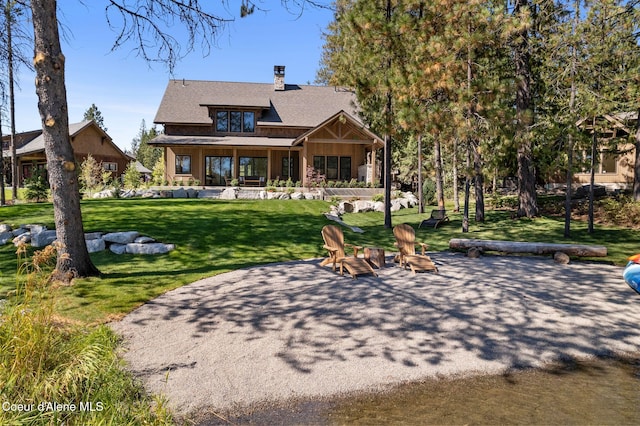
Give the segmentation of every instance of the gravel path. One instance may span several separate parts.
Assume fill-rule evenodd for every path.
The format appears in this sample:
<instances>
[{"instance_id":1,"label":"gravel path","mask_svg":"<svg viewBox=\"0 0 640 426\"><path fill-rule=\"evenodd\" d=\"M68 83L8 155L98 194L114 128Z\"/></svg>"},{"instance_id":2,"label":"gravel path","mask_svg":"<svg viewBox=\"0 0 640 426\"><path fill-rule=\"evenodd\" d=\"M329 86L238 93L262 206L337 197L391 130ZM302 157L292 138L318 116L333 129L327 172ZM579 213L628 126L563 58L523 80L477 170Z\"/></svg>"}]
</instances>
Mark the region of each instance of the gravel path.
<instances>
[{"instance_id":1,"label":"gravel path","mask_svg":"<svg viewBox=\"0 0 640 426\"><path fill-rule=\"evenodd\" d=\"M356 391L382 389L391 384L447 375L496 374L513 367L535 367L562 356L588 356L618 352L637 352L640 342L640 298L622 280L622 268L598 263L555 264L549 257L486 256L471 260L462 254L442 252L431 255L441 272L414 275L394 265L380 270L379 277L363 276L355 280L335 274L330 267L319 267L319 259L251 267L202 280L167 293L139 308L112 327L125 338L125 359L151 392L166 394L170 405L180 416L211 410L234 410L260 403L295 398L314 398Z\"/></svg>"}]
</instances>

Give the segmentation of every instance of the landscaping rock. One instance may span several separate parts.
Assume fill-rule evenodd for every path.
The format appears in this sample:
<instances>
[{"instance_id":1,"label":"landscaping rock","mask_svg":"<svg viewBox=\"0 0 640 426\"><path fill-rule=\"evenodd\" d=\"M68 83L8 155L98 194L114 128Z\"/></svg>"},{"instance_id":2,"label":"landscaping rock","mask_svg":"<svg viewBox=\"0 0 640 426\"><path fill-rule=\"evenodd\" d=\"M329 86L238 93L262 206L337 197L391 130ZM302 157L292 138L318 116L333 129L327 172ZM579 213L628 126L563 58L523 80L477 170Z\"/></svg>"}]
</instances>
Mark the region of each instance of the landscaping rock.
<instances>
[{"instance_id":1,"label":"landscaping rock","mask_svg":"<svg viewBox=\"0 0 640 426\"><path fill-rule=\"evenodd\" d=\"M376 201L378 202L375 202L373 207L374 211L379 212L384 212L385 208L384 202L380 201Z\"/></svg>"},{"instance_id":2,"label":"landscaping rock","mask_svg":"<svg viewBox=\"0 0 640 426\"><path fill-rule=\"evenodd\" d=\"M188 195L185 189L183 188L179 188L174 190L173 191L173 198L188 198Z\"/></svg>"},{"instance_id":3,"label":"landscaping rock","mask_svg":"<svg viewBox=\"0 0 640 426\"><path fill-rule=\"evenodd\" d=\"M103 238L98 238L96 239L90 239L85 241L86 243L87 249L89 253L93 253L101 251L104 251L106 248L106 244Z\"/></svg>"},{"instance_id":4,"label":"landscaping rock","mask_svg":"<svg viewBox=\"0 0 640 426\"><path fill-rule=\"evenodd\" d=\"M31 235L29 232L25 232L13 238L13 243L16 247L22 244L26 244L30 242L31 240Z\"/></svg>"},{"instance_id":5,"label":"landscaping rock","mask_svg":"<svg viewBox=\"0 0 640 426\"><path fill-rule=\"evenodd\" d=\"M155 242L155 239L152 238L147 236L141 236L137 238L132 242L142 244L151 243Z\"/></svg>"},{"instance_id":6,"label":"landscaping rock","mask_svg":"<svg viewBox=\"0 0 640 426\"><path fill-rule=\"evenodd\" d=\"M5 245L10 240L14 237L12 232L6 231L1 233L0 234L0 245Z\"/></svg>"},{"instance_id":7,"label":"landscaping rock","mask_svg":"<svg viewBox=\"0 0 640 426\"><path fill-rule=\"evenodd\" d=\"M305 194L304 192L304 198L307 200L312 200L318 198L319 198L317 194L315 196L314 194L310 192L306 192Z\"/></svg>"},{"instance_id":8,"label":"landscaping rock","mask_svg":"<svg viewBox=\"0 0 640 426\"><path fill-rule=\"evenodd\" d=\"M199 190L197 196L199 198L219 198L220 194L221 191L217 190Z\"/></svg>"},{"instance_id":9,"label":"landscaping rock","mask_svg":"<svg viewBox=\"0 0 640 426\"><path fill-rule=\"evenodd\" d=\"M45 230L40 232L31 234L31 246L38 248L44 247L50 244L57 239L56 230Z\"/></svg>"},{"instance_id":10,"label":"landscaping rock","mask_svg":"<svg viewBox=\"0 0 640 426\"><path fill-rule=\"evenodd\" d=\"M570 256L563 252L556 252L553 257L555 262L555 263L562 264L566 264L570 263Z\"/></svg>"},{"instance_id":11,"label":"landscaping rock","mask_svg":"<svg viewBox=\"0 0 640 426\"><path fill-rule=\"evenodd\" d=\"M6 224L0 224L0 233L2 233L11 232L12 230L11 226L10 226Z\"/></svg>"},{"instance_id":12,"label":"landscaping rock","mask_svg":"<svg viewBox=\"0 0 640 426\"><path fill-rule=\"evenodd\" d=\"M192 188L187 188L186 191L188 198L197 198L198 196L198 192L196 189Z\"/></svg>"},{"instance_id":13,"label":"landscaping rock","mask_svg":"<svg viewBox=\"0 0 640 426\"><path fill-rule=\"evenodd\" d=\"M172 244L156 243L141 244L137 243L131 243L126 245L126 253L131 254L163 254L175 249L175 245Z\"/></svg>"},{"instance_id":14,"label":"landscaping rock","mask_svg":"<svg viewBox=\"0 0 640 426\"><path fill-rule=\"evenodd\" d=\"M85 233L85 240L88 240L101 239L104 234L103 232L93 232L91 233Z\"/></svg>"},{"instance_id":15,"label":"landscaping rock","mask_svg":"<svg viewBox=\"0 0 640 426\"><path fill-rule=\"evenodd\" d=\"M160 193L160 197L163 198L173 198L173 191L169 190L161 190Z\"/></svg>"},{"instance_id":16,"label":"landscaping rock","mask_svg":"<svg viewBox=\"0 0 640 426\"><path fill-rule=\"evenodd\" d=\"M235 188L226 188L220 195L219 199L226 199L228 200L233 199L237 199L237 192Z\"/></svg>"},{"instance_id":17,"label":"landscaping rock","mask_svg":"<svg viewBox=\"0 0 640 426\"><path fill-rule=\"evenodd\" d=\"M119 232L104 234L103 239L107 242L121 244L125 244L132 243L136 238L141 235L136 231L128 231L126 232Z\"/></svg>"},{"instance_id":18,"label":"landscaping rock","mask_svg":"<svg viewBox=\"0 0 640 426\"><path fill-rule=\"evenodd\" d=\"M29 232L28 229L27 229L23 227L19 227L21 228L14 229L12 232L13 236L16 237L25 233Z\"/></svg>"},{"instance_id":19,"label":"landscaping rock","mask_svg":"<svg viewBox=\"0 0 640 426\"><path fill-rule=\"evenodd\" d=\"M291 199L300 200L304 198L304 194L300 192L295 192L291 194Z\"/></svg>"},{"instance_id":20,"label":"landscaping rock","mask_svg":"<svg viewBox=\"0 0 640 426\"><path fill-rule=\"evenodd\" d=\"M110 251L116 254L120 255L125 253L126 251L126 246L127 245L123 244L114 243L109 246Z\"/></svg>"}]
</instances>

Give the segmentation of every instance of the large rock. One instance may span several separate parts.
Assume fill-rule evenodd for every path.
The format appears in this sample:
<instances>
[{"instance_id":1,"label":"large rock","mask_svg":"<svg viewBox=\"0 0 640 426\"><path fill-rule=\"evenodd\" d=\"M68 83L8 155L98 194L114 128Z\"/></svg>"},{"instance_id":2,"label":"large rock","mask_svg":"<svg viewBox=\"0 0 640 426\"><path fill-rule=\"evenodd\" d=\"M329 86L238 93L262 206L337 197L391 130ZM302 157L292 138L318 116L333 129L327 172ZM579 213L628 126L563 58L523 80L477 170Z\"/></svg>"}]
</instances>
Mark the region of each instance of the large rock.
<instances>
[{"instance_id":1,"label":"large rock","mask_svg":"<svg viewBox=\"0 0 640 426\"><path fill-rule=\"evenodd\" d=\"M6 224L0 224L0 233L12 232L12 228L10 225Z\"/></svg>"},{"instance_id":2,"label":"large rock","mask_svg":"<svg viewBox=\"0 0 640 426\"><path fill-rule=\"evenodd\" d=\"M231 188L226 188L220 195L219 199L227 199L225 200L237 199L237 193L235 188L229 187Z\"/></svg>"},{"instance_id":3,"label":"large rock","mask_svg":"<svg viewBox=\"0 0 640 426\"><path fill-rule=\"evenodd\" d=\"M175 248L175 245L171 244L157 243L149 243L145 244L139 243L131 243L126 245L126 253L131 254L162 254L167 253Z\"/></svg>"},{"instance_id":4,"label":"large rock","mask_svg":"<svg viewBox=\"0 0 640 426\"><path fill-rule=\"evenodd\" d=\"M116 254L120 255L125 253L126 251L126 246L127 245L123 244L114 243L109 246L110 251Z\"/></svg>"},{"instance_id":5,"label":"large rock","mask_svg":"<svg viewBox=\"0 0 640 426\"><path fill-rule=\"evenodd\" d=\"M197 198L198 194L198 192L196 189L192 188L187 188L186 191L188 198Z\"/></svg>"},{"instance_id":6,"label":"large rock","mask_svg":"<svg viewBox=\"0 0 640 426\"><path fill-rule=\"evenodd\" d=\"M107 242L121 244L125 244L132 243L136 238L141 235L136 231L128 231L126 232L119 232L104 234L103 239Z\"/></svg>"},{"instance_id":7,"label":"large rock","mask_svg":"<svg viewBox=\"0 0 640 426\"><path fill-rule=\"evenodd\" d=\"M92 232L90 233L85 233L85 240L88 240L101 239L104 234L103 232Z\"/></svg>"},{"instance_id":8,"label":"large rock","mask_svg":"<svg viewBox=\"0 0 640 426\"><path fill-rule=\"evenodd\" d=\"M300 200L304 198L304 194L300 192L293 192L291 195L291 199Z\"/></svg>"},{"instance_id":9,"label":"large rock","mask_svg":"<svg viewBox=\"0 0 640 426\"><path fill-rule=\"evenodd\" d=\"M185 189L183 188L179 188L174 190L173 191L173 198L188 198L188 195Z\"/></svg>"},{"instance_id":10,"label":"large rock","mask_svg":"<svg viewBox=\"0 0 640 426\"><path fill-rule=\"evenodd\" d=\"M1 233L0 234L0 245L3 245L13 238L13 233L11 232L3 232Z\"/></svg>"},{"instance_id":11,"label":"large rock","mask_svg":"<svg viewBox=\"0 0 640 426\"><path fill-rule=\"evenodd\" d=\"M26 244L30 242L31 240L31 235L28 231L17 236L13 239L13 243L16 247L22 244Z\"/></svg>"},{"instance_id":12,"label":"large rock","mask_svg":"<svg viewBox=\"0 0 640 426\"><path fill-rule=\"evenodd\" d=\"M102 251L106 249L106 245L105 241L101 238L96 238L98 239L90 239L85 241L86 243L87 249L89 253L92 253Z\"/></svg>"},{"instance_id":13,"label":"large rock","mask_svg":"<svg viewBox=\"0 0 640 426\"><path fill-rule=\"evenodd\" d=\"M378 201L374 203L373 206L374 211L379 212L384 212L385 210L385 206L384 202L380 201Z\"/></svg>"},{"instance_id":14,"label":"large rock","mask_svg":"<svg viewBox=\"0 0 640 426\"><path fill-rule=\"evenodd\" d=\"M52 243L57 238L55 230L46 230L36 233L32 233L31 240L31 245L37 248L44 247Z\"/></svg>"}]
</instances>

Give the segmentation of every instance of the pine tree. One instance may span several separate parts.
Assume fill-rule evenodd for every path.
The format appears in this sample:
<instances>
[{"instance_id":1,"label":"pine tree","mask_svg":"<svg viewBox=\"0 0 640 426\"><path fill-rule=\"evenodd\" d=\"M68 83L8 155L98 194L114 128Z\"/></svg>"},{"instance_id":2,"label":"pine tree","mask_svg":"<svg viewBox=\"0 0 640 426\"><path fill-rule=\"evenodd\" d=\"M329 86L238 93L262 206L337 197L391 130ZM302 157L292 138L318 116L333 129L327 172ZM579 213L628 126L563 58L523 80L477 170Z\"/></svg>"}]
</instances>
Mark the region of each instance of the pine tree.
<instances>
[{"instance_id":1,"label":"pine tree","mask_svg":"<svg viewBox=\"0 0 640 426\"><path fill-rule=\"evenodd\" d=\"M83 118L84 121L88 121L92 120L105 132L107 132L107 128L104 124L104 119L101 112L95 104L92 104L85 112Z\"/></svg>"}]
</instances>

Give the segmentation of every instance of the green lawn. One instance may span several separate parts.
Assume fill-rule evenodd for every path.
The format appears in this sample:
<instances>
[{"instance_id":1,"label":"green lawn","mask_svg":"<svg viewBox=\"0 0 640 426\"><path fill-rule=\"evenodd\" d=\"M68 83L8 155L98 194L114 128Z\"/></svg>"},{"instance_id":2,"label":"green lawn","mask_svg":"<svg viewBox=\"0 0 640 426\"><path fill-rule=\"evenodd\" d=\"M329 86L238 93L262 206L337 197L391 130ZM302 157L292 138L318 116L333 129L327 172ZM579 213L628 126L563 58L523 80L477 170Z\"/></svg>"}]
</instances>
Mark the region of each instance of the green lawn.
<instances>
[{"instance_id":1,"label":"green lawn","mask_svg":"<svg viewBox=\"0 0 640 426\"><path fill-rule=\"evenodd\" d=\"M139 305L169 290L212 275L257 264L324 256L320 229L329 222L321 213L328 210L328 203L320 201L276 200L241 200L231 201L180 199L112 199L82 201L85 231L120 231L135 230L164 242L176 244L177 249L166 255L149 256L115 255L108 251L92 255L95 265L104 273L101 278L76 280L74 286L63 289L58 308L63 315L89 322L98 322L127 313ZM554 218L511 220L508 212L488 211L485 224L471 222L469 234L461 233L461 214L450 214L451 222L438 229L417 229L417 238L428 243L432 251L447 250L449 238L477 238L555 242L573 242L607 245L609 252L605 261L623 265L627 256L640 251L640 232L621 229L598 229L592 236L587 233L585 224L574 223L572 241L563 239L563 220ZM366 233L358 234L345 229L345 239L349 242L362 245L380 246L393 251L393 231L384 228L382 213L345 214L345 222L363 228ZM0 208L0 221L14 225L26 223L44 223L53 229L53 213L51 204L23 204ZM15 287L16 256L13 245L0 246L0 293ZM407 222L416 226L425 215L418 215L416 208L394 213L394 224Z\"/></svg>"}]
</instances>

